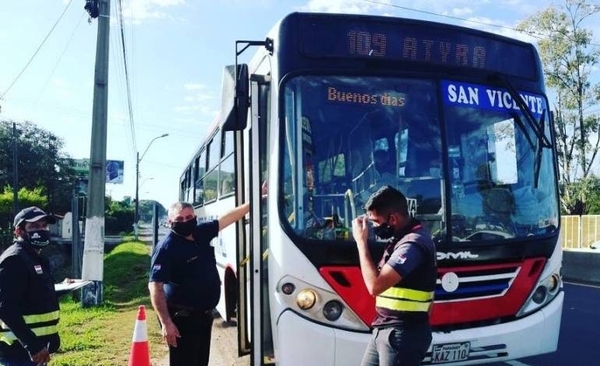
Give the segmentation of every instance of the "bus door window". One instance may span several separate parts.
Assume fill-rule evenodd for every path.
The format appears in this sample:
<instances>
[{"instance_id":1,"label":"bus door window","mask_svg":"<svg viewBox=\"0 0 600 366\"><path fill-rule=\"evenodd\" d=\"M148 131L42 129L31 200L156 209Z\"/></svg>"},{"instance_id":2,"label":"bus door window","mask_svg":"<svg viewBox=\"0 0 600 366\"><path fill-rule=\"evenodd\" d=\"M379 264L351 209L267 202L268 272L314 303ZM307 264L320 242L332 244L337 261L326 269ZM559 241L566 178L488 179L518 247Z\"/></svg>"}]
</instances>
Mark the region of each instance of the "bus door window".
<instances>
[{"instance_id":1,"label":"bus door window","mask_svg":"<svg viewBox=\"0 0 600 366\"><path fill-rule=\"evenodd\" d=\"M234 164L235 164L233 152L234 140L234 131L228 131L223 133L223 147L222 151L223 159L220 165L219 180L219 185L220 189L219 196L227 196L235 192L235 181Z\"/></svg>"},{"instance_id":2,"label":"bus door window","mask_svg":"<svg viewBox=\"0 0 600 366\"><path fill-rule=\"evenodd\" d=\"M284 214L294 231L298 233L302 232L306 226L307 199L305 200L307 191L306 168L304 160L304 152L302 148L303 135L302 112L302 94L300 90L300 86L292 82L285 90L285 116L284 120L285 124L285 144L283 144L283 154L282 161L283 167L281 181L283 181L283 206Z\"/></svg>"}]
</instances>

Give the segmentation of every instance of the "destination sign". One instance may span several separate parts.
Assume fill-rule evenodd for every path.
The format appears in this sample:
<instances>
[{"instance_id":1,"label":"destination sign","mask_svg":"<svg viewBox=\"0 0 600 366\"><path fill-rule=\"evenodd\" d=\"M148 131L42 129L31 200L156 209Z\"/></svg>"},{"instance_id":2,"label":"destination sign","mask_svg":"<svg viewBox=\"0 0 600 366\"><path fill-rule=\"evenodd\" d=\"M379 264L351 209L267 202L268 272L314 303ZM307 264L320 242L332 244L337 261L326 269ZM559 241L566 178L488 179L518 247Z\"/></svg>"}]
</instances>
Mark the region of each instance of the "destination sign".
<instances>
[{"instance_id":1,"label":"destination sign","mask_svg":"<svg viewBox=\"0 0 600 366\"><path fill-rule=\"evenodd\" d=\"M301 50L307 57L356 58L387 60L398 60L418 63L487 70L532 79L540 77L536 72L538 59L535 55L533 46L498 36L477 32L464 28L436 23L402 19L374 19L354 17L350 18L306 17L301 21Z\"/></svg>"},{"instance_id":2,"label":"destination sign","mask_svg":"<svg viewBox=\"0 0 600 366\"><path fill-rule=\"evenodd\" d=\"M468 106L497 111L506 110L520 111L520 108L510 93L505 89L487 86L454 81L442 80L442 93L444 104L454 106ZM531 93L523 92L519 92L518 94L527 108L538 118L545 112L546 108L544 96Z\"/></svg>"},{"instance_id":3,"label":"destination sign","mask_svg":"<svg viewBox=\"0 0 600 366\"><path fill-rule=\"evenodd\" d=\"M372 93L368 93L334 87L327 87L327 100L330 102L346 103L351 104L374 105L372 106L378 105L392 107L404 107L406 103L406 95L402 93L393 92Z\"/></svg>"}]
</instances>

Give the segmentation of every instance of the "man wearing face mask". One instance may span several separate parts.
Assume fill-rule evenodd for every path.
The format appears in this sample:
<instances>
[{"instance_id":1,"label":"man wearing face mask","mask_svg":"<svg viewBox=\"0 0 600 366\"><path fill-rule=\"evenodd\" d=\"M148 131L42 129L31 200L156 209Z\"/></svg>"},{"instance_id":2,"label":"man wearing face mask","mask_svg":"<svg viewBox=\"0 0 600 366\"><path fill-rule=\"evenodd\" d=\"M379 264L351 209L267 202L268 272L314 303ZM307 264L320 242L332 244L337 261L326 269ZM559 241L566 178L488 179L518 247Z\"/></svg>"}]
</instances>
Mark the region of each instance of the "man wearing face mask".
<instances>
[{"instance_id":1,"label":"man wearing face mask","mask_svg":"<svg viewBox=\"0 0 600 366\"><path fill-rule=\"evenodd\" d=\"M15 242L3 252L0 259L0 365L11 366L29 366L44 365L50 361L50 353L56 352L61 344L57 328L59 320L59 305L48 260L39 253L50 241L49 224L57 222L55 218L36 207L28 207L17 214L14 219Z\"/></svg>"},{"instance_id":2,"label":"man wearing face mask","mask_svg":"<svg viewBox=\"0 0 600 366\"><path fill-rule=\"evenodd\" d=\"M217 270L214 249L210 244L211 240L217 236L219 231L244 217L250 211L248 203L239 206L217 219L199 224L192 205L184 202L177 202L169 208L167 221L172 230L158 243L151 260L150 281L148 285L152 304L161 324L162 334L169 347L170 366L207 366L209 361L210 341L213 318L212 311L218 303L220 295L220 279ZM263 185L263 194L267 190Z\"/></svg>"},{"instance_id":3,"label":"man wearing face mask","mask_svg":"<svg viewBox=\"0 0 600 366\"><path fill-rule=\"evenodd\" d=\"M364 354L361 366L389 366L393 365L418 366L423 359L432 339L429 317L432 305L436 280L436 250L430 234L420 223L409 215L405 196L400 191L385 185L371 196L365 205L367 215L353 219L353 236L357 244L362 275L367 289L371 295L376 297L376 316L372 324L373 334ZM369 221L373 223L374 234L380 238L389 241L382 258L376 266L369 252L368 241Z\"/></svg>"}]
</instances>

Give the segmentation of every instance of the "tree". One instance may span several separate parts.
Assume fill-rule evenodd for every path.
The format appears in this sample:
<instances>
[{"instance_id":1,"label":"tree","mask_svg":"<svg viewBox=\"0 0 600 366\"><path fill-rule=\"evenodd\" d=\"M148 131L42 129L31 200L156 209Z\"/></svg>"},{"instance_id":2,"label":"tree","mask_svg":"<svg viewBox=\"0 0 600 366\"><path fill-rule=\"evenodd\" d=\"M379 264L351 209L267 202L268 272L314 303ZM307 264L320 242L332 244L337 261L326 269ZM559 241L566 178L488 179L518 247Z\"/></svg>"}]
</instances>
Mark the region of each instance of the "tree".
<instances>
[{"instance_id":1,"label":"tree","mask_svg":"<svg viewBox=\"0 0 600 366\"><path fill-rule=\"evenodd\" d=\"M0 196L0 227L12 227L14 215L13 212L13 202L14 196L12 187L6 186ZM32 206L36 206L46 210L48 201L46 196L43 195L40 187L33 190L29 190L25 188L21 188L18 192L17 195L21 208Z\"/></svg>"},{"instance_id":2,"label":"tree","mask_svg":"<svg viewBox=\"0 0 600 366\"><path fill-rule=\"evenodd\" d=\"M16 123L16 136L13 130L14 121L0 121L0 168L0 187L12 186L14 174L13 160L14 144L16 138L17 145L18 188L25 188L31 190L40 188L42 194L48 198L48 210L59 213L63 213L70 210L72 190L76 180L76 176L72 167L74 162L63 150L64 143L62 139L50 132L40 128L30 122Z\"/></svg>"},{"instance_id":3,"label":"tree","mask_svg":"<svg viewBox=\"0 0 600 366\"><path fill-rule=\"evenodd\" d=\"M139 212L140 216L140 220L144 222L151 222L153 218L154 212L154 203L158 204L158 218L166 216L166 210L162 204L156 201L152 200L140 200L140 207Z\"/></svg>"},{"instance_id":4,"label":"tree","mask_svg":"<svg viewBox=\"0 0 600 366\"><path fill-rule=\"evenodd\" d=\"M556 135L561 184L562 188L561 201L564 212L575 214L584 214L586 198L591 192L585 190L590 184L573 185L576 179L584 179L589 176L600 145L599 132L600 120L597 115L589 114L588 110L600 102L600 84L592 84L591 74L600 59L600 48L592 42L593 32L583 27L583 22L600 11L600 6L591 4L586 0L565 0L564 7L560 9L552 6L533 15L518 25L518 29L531 34L541 35L538 46L548 86L556 91L555 115Z\"/></svg>"},{"instance_id":5,"label":"tree","mask_svg":"<svg viewBox=\"0 0 600 366\"><path fill-rule=\"evenodd\" d=\"M587 214L592 215L600 215L600 178L592 174L588 178L588 183L591 187L586 187L590 192L587 202L586 201Z\"/></svg>"},{"instance_id":6,"label":"tree","mask_svg":"<svg viewBox=\"0 0 600 366\"><path fill-rule=\"evenodd\" d=\"M109 197L105 197L106 216L105 217L105 230L107 235L117 235L125 233L129 233L133 230L134 211L132 206L126 202L122 201L114 201Z\"/></svg>"}]
</instances>

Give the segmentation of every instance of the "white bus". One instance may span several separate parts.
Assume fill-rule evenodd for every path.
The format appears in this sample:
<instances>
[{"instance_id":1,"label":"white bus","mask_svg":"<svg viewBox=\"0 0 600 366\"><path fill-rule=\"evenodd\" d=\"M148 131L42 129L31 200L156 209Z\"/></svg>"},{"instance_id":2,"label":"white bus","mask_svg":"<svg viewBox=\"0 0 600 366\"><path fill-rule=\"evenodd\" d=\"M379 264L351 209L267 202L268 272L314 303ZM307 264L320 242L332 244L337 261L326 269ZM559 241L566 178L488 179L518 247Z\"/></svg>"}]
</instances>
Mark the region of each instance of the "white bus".
<instances>
[{"instance_id":1,"label":"white bus","mask_svg":"<svg viewBox=\"0 0 600 366\"><path fill-rule=\"evenodd\" d=\"M375 300L366 292L350 227L369 195L382 184L394 185L407 196L412 214L431 230L438 252L438 278L432 315L433 341L423 364L467 365L508 360L556 351L563 304L558 184L553 127L539 57L532 44L464 27L410 19L336 14L294 13L281 20L263 41L236 41L235 65L225 67L222 111L212 131L181 177L180 199L194 203L200 219L210 219L243 202L251 201L250 219L222 232L213 244L224 283L218 311L227 320L237 319L240 354L251 352L252 364L358 366L370 335ZM380 257L385 243L372 236L369 246L375 259ZM238 58L249 46L258 48L249 65L238 63ZM268 180L269 198L261 199L261 184Z\"/></svg>"}]
</instances>

